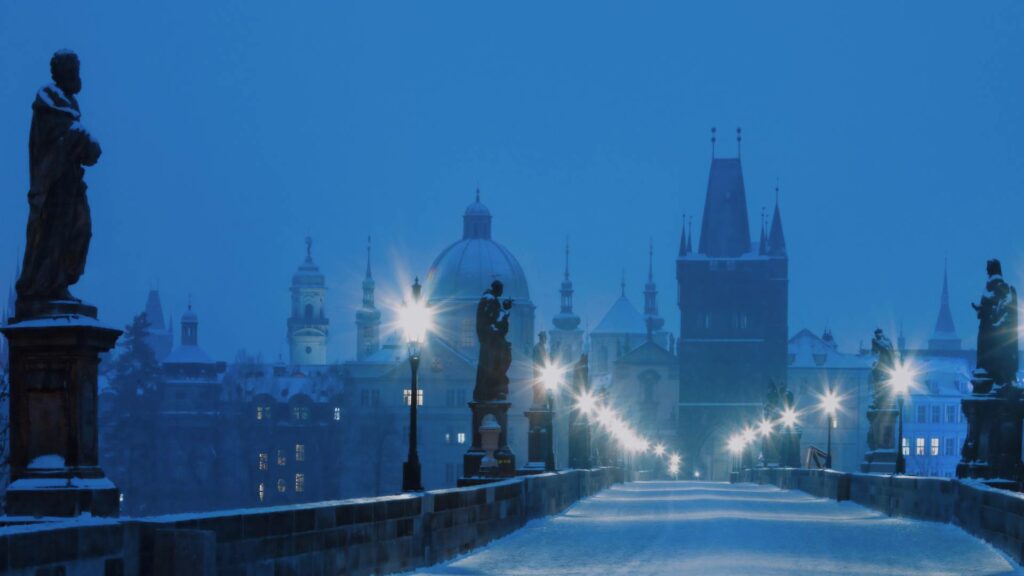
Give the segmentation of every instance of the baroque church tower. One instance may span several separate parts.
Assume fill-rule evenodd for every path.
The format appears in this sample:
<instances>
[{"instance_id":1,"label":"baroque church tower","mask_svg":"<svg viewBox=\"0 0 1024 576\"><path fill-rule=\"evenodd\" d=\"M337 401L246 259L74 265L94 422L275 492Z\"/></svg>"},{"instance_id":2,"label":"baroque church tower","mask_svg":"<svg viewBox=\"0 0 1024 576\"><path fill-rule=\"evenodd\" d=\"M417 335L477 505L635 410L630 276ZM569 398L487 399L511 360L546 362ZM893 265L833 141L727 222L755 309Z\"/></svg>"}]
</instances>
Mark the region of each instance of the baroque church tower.
<instances>
[{"instance_id":1,"label":"baroque church tower","mask_svg":"<svg viewBox=\"0 0 1024 576\"><path fill-rule=\"evenodd\" d=\"M579 327L581 320L579 316L574 313L573 306L574 289L569 270L569 247L567 242L565 250L565 269L560 291L560 311L552 320L554 328L550 333L550 347L551 357L559 362L563 366L570 366L579 360L583 346L583 334Z\"/></svg>"},{"instance_id":2,"label":"baroque church tower","mask_svg":"<svg viewBox=\"0 0 1024 576\"><path fill-rule=\"evenodd\" d=\"M326 289L324 276L313 261L311 253L313 239L306 237L307 256L293 276L291 288L291 315L287 322L288 337L291 365L327 365L327 355L328 321L324 309Z\"/></svg>"},{"instance_id":3,"label":"baroque church tower","mask_svg":"<svg viewBox=\"0 0 1024 576\"><path fill-rule=\"evenodd\" d=\"M356 313L357 337L357 360L363 360L377 352L380 348L380 335L381 313L375 306L375 282L372 276L371 261L371 249L370 238L367 238L367 259L365 276L362 285L362 306Z\"/></svg>"},{"instance_id":4,"label":"baroque church tower","mask_svg":"<svg viewBox=\"0 0 1024 576\"><path fill-rule=\"evenodd\" d=\"M681 316L679 345L680 370L679 422L681 435L687 441L683 462L709 479L722 479L729 471L729 456L724 449L727 436L744 423L757 418L770 382L785 383L787 366L788 310L788 260L778 199L769 232L754 244L751 240L740 154L733 158L715 158L713 149L698 247L695 252L685 229L677 262L678 300Z\"/></svg>"}]
</instances>

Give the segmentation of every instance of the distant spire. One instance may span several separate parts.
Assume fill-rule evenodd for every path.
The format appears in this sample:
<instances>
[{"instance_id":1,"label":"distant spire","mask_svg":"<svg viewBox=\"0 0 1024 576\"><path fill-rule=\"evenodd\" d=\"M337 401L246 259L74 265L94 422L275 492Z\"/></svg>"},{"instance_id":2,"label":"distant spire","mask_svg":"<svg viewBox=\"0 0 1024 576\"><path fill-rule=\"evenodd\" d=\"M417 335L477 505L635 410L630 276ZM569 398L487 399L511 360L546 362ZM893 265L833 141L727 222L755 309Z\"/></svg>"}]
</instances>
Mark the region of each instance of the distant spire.
<instances>
[{"instance_id":1,"label":"distant spire","mask_svg":"<svg viewBox=\"0 0 1024 576\"><path fill-rule=\"evenodd\" d=\"M372 237L368 235L366 252L367 258L365 277L362 283L362 307L356 311L357 339L357 360L363 360L378 351L380 347L379 336L379 329L381 313L375 306L375 282L372 276Z\"/></svg>"},{"instance_id":2,"label":"distant spire","mask_svg":"<svg viewBox=\"0 0 1024 576\"><path fill-rule=\"evenodd\" d=\"M307 251L306 261L312 261L311 251L312 249L313 240L311 236L307 236L305 240Z\"/></svg>"},{"instance_id":3,"label":"distant spire","mask_svg":"<svg viewBox=\"0 0 1024 576\"><path fill-rule=\"evenodd\" d=\"M686 255L689 253L687 249L687 217L685 213L683 213L682 220L682 228L680 238L679 255L682 256Z\"/></svg>"},{"instance_id":4,"label":"distant spire","mask_svg":"<svg viewBox=\"0 0 1024 576\"><path fill-rule=\"evenodd\" d=\"M689 224L687 230L687 253L692 253L693 250L692 245L692 238L693 218L691 215L689 218Z\"/></svg>"},{"instance_id":5,"label":"distant spire","mask_svg":"<svg viewBox=\"0 0 1024 576\"><path fill-rule=\"evenodd\" d=\"M715 157L716 135L716 127L711 127L711 156L713 160Z\"/></svg>"},{"instance_id":6,"label":"distant spire","mask_svg":"<svg viewBox=\"0 0 1024 576\"><path fill-rule=\"evenodd\" d=\"M570 253L569 238L566 236L565 257L565 269L564 278L561 284L560 293L560 313L553 318L553 324L557 329L565 331L572 331L577 329L580 323L580 317L573 312L573 299L574 289L570 276L569 257Z\"/></svg>"},{"instance_id":7,"label":"distant spire","mask_svg":"<svg viewBox=\"0 0 1024 576\"><path fill-rule=\"evenodd\" d=\"M741 158L741 152L742 130L740 127L736 127L737 153L737 158Z\"/></svg>"},{"instance_id":8,"label":"distant spire","mask_svg":"<svg viewBox=\"0 0 1024 576\"><path fill-rule=\"evenodd\" d=\"M625 297L626 296L625 289L626 284L625 279L625 271L623 267L621 274L620 286L621 292L621 297Z\"/></svg>"},{"instance_id":9,"label":"distant spire","mask_svg":"<svg viewBox=\"0 0 1024 576\"><path fill-rule=\"evenodd\" d=\"M477 185L475 193L475 200L478 204L480 201L480 190L479 185Z\"/></svg>"},{"instance_id":10,"label":"distant spire","mask_svg":"<svg viewBox=\"0 0 1024 576\"><path fill-rule=\"evenodd\" d=\"M564 279L568 281L570 277L569 260L570 249L568 236L566 237L565 256L565 262Z\"/></svg>"},{"instance_id":11,"label":"distant spire","mask_svg":"<svg viewBox=\"0 0 1024 576\"><path fill-rule=\"evenodd\" d=\"M644 290L644 310L645 322L648 333L648 339L651 339L651 334L656 331L660 330L664 324L664 320L658 315L657 296L657 287L653 278L653 239L649 244L649 267L648 280Z\"/></svg>"},{"instance_id":12,"label":"distant spire","mask_svg":"<svg viewBox=\"0 0 1024 576\"><path fill-rule=\"evenodd\" d=\"M775 256L786 256L786 247L781 217L779 198L779 187L777 181L775 189L776 202L768 240L768 254Z\"/></svg>"},{"instance_id":13,"label":"distant spire","mask_svg":"<svg viewBox=\"0 0 1024 576\"><path fill-rule=\"evenodd\" d=\"M955 327L949 303L948 274L948 261L944 258L943 285L940 300L940 308L933 333L928 344L929 349L952 350L960 350L962 344Z\"/></svg>"}]
</instances>

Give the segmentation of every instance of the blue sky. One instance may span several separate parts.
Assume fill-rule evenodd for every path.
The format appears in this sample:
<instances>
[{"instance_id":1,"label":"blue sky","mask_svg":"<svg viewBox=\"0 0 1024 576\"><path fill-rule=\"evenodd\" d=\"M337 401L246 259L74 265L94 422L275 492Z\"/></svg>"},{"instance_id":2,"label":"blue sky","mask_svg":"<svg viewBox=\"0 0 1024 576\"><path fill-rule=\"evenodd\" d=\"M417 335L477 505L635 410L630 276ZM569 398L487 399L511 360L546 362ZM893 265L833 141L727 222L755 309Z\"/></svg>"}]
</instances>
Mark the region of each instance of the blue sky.
<instances>
[{"instance_id":1,"label":"blue sky","mask_svg":"<svg viewBox=\"0 0 1024 576\"><path fill-rule=\"evenodd\" d=\"M242 347L271 358L283 351L290 276L303 257L305 235L315 237L314 254L328 278L332 360L350 358L367 233L375 236L378 285L391 291L399 274L423 274L436 254L461 234L461 214L477 186L495 216L494 235L517 255L528 274L539 326L547 326L557 306L563 241L572 237L578 310L593 327L617 296L620 271L625 267L629 297L640 306L648 240L653 238L662 313L678 331L673 266L684 212L700 215L709 163L709 127L718 126L720 155L734 154L733 130L742 125L744 167L753 231L762 206L771 207L778 177L790 262L790 331L831 326L842 347L852 349L878 325L894 331L902 320L911 341L927 339L936 317L944 256L948 256L954 317L961 335L973 342L976 322L967 304L981 293L986 258L1000 257L1010 281L1021 284L1024 268L1018 229L1024 189L1022 75L1024 5L1010 0L984 3L660 2L631 3L331 2L184 1L161 5L132 2L87 3L54 1L0 3L0 285L8 285L23 244L30 105L35 91L48 80L48 59L56 48L74 48L83 60L83 120L105 148L100 163L87 172L95 228L89 267L75 293L100 307L103 319L121 326L143 307L148 288L159 285L167 309L179 316L192 293L206 349L228 361Z\"/></svg>"}]
</instances>

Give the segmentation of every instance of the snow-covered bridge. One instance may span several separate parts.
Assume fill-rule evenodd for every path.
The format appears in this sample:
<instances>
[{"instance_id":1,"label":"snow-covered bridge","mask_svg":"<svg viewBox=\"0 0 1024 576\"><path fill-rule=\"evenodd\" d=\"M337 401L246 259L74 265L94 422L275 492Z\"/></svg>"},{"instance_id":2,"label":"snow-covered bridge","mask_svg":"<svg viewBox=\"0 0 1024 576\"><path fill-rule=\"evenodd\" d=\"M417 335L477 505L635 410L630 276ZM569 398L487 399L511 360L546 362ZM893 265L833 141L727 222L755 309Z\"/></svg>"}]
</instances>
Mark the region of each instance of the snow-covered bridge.
<instances>
[{"instance_id":1,"label":"snow-covered bridge","mask_svg":"<svg viewBox=\"0 0 1024 576\"><path fill-rule=\"evenodd\" d=\"M973 575L1019 574L1017 566L990 545L949 524L893 518L853 503L816 498L799 491L781 490L773 486L695 482L640 482L617 485L578 503L561 515L535 521L520 530L460 559L424 570L423 574L475 575L494 574L729 574L930 574Z\"/></svg>"}]
</instances>

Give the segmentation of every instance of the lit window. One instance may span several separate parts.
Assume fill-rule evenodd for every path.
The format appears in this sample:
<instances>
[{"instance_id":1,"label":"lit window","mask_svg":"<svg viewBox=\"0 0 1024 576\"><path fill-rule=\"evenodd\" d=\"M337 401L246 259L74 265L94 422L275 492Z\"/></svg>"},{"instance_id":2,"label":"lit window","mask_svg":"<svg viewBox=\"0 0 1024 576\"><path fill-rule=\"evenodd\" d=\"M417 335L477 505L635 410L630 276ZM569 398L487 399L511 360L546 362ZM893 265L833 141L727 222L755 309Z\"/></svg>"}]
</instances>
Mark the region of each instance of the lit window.
<instances>
[{"instance_id":1,"label":"lit window","mask_svg":"<svg viewBox=\"0 0 1024 576\"><path fill-rule=\"evenodd\" d=\"M277 488L278 492L283 493L286 491L286 483L283 479L279 479L277 482Z\"/></svg>"},{"instance_id":2,"label":"lit window","mask_svg":"<svg viewBox=\"0 0 1024 576\"><path fill-rule=\"evenodd\" d=\"M902 440L901 444L902 448L902 452L904 456L909 456L909 448L908 439L904 437Z\"/></svg>"},{"instance_id":3,"label":"lit window","mask_svg":"<svg viewBox=\"0 0 1024 576\"><path fill-rule=\"evenodd\" d=\"M286 466L286 456L284 450L278 450L276 459L277 465L282 466Z\"/></svg>"},{"instance_id":4,"label":"lit window","mask_svg":"<svg viewBox=\"0 0 1024 576\"><path fill-rule=\"evenodd\" d=\"M262 481L258 485L258 496L259 502L263 502L265 497L265 485Z\"/></svg>"},{"instance_id":5,"label":"lit window","mask_svg":"<svg viewBox=\"0 0 1024 576\"><path fill-rule=\"evenodd\" d=\"M303 444L296 444L295 449L295 462L303 462L305 459L305 450Z\"/></svg>"},{"instance_id":6,"label":"lit window","mask_svg":"<svg viewBox=\"0 0 1024 576\"><path fill-rule=\"evenodd\" d=\"M465 433L461 432L460 431L457 435L457 440L458 444L464 444L466 439L466 437Z\"/></svg>"},{"instance_id":7,"label":"lit window","mask_svg":"<svg viewBox=\"0 0 1024 576\"><path fill-rule=\"evenodd\" d=\"M269 462L269 457L268 453L262 452L258 454L258 468L260 471L264 471L268 470Z\"/></svg>"},{"instance_id":8,"label":"lit window","mask_svg":"<svg viewBox=\"0 0 1024 576\"><path fill-rule=\"evenodd\" d=\"M295 474L295 488L294 488L296 492L304 492L304 474L300 473Z\"/></svg>"},{"instance_id":9,"label":"lit window","mask_svg":"<svg viewBox=\"0 0 1024 576\"><path fill-rule=\"evenodd\" d=\"M256 416L257 420L269 420L271 416L271 406L256 406Z\"/></svg>"},{"instance_id":10,"label":"lit window","mask_svg":"<svg viewBox=\"0 0 1024 576\"><path fill-rule=\"evenodd\" d=\"M341 408L339 407L334 407L333 412L333 418L336 422L341 420Z\"/></svg>"},{"instance_id":11,"label":"lit window","mask_svg":"<svg viewBox=\"0 0 1024 576\"><path fill-rule=\"evenodd\" d=\"M452 433L450 432L446 432L444 436L444 440L445 444L451 444L452 440Z\"/></svg>"},{"instance_id":12,"label":"lit window","mask_svg":"<svg viewBox=\"0 0 1024 576\"><path fill-rule=\"evenodd\" d=\"M838 428L838 415L834 415L831 419L832 426L833 430Z\"/></svg>"},{"instance_id":13,"label":"lit window","mask_svg":"<svg viewBox=\"0 0 1024 576\"><path fill-rule=\"evenodd\" d=\"M417 406L423 406L424 402L424 391L421 389L417 389ZM410 389L404 389L403 392L403 397L405 405L408 406L410 405L411 391Z\"/></svg>"},{"instance_id":14,"label":"lit window","mask_svg":"<svg viewBox=\"0 0 1024 576\"><path fill-rule=\"evenodd\" d=\"M921 456L925 455L925 438L916 438L915 445L915 455Z\"/></svg>"},{"instance_id":15,"label":"lit window","mask_svg":"<svg viewBox=\"0 0 1024 576\"><path fill-rule=\"evenodd\" d=\"M940 448L940 439L936 437L932 437L930 444L930 456L938 456Z\"/></svg>"},{"instance_id":16,"label":"lit window","mask_svg":"<svg viewBox=\"0 0 1024 576\"><path fill-rule=\"evenodd\" d=\"M309 408L306 406L293 406L293 419L298 420L309 420Z\"/></svg>"}]
</instances>

